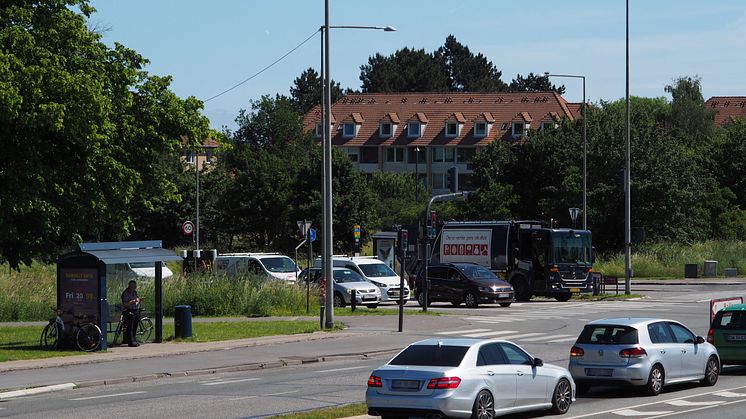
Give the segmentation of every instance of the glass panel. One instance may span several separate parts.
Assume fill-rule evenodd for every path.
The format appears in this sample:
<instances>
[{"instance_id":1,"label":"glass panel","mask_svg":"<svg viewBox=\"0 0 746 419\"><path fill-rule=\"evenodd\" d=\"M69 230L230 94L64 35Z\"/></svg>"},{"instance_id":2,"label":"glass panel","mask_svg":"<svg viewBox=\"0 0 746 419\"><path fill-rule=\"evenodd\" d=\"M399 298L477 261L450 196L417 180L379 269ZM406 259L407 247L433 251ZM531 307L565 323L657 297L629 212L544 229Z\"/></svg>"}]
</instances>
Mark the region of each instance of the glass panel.
<instances>
[{"instance_id":1,"label":"glass panel","mask_svg":"<svg viewBox=\"0 0 746 419\"><path fill-rule=\"evenodd\" d=\"M460 163L471 163L475 154L476 150L475 148L457 147L457 161Z\"/></svg>"},{"instance_id":2,"label":"glass panel","mask_svg":"<svg viewBox=\"0 0 746 419\"><path fill-rule=\"evenodd\" d=\"M296 264L290 258L286 257L268 257L266 258L262 258L261 261L264 265L267 270L271 272L296 272Z\"/></svg>"},{"instance_id":3,"label":"glass panel","mask_svg":"<svg viewBox=\"0 0 746 419\"><path fill-rule=\"evenodd\" d=\"M380 136L384 137L388 137L392 135L392 124L388 123L382 123L380 126Z\"/></svg>"},{"instance_id":4,"label":"glass panel","mask_svg":"<svg viewBox=\"0 0 746 419\"><path fill-rule=\"evenodd\" d=\"M334 269L333 276L335 282L340 283L364 282L368 282L355 272L349 269Z\"/></svg>"},{"instance_id":5,"label":"glass panel","mask_svg":"<svg viewBox=\"0 0 746 419\"><path fill-rule=\"evenodd\" d=\"M444 178L443 173L433 173L432 178L432 188L435 189L444 189Z\"/></svg>"},{"instance_id":6,"label":"glass panel","mask_svg":"<svg viewBox=\"0 0 746 419\"><path fill-rule=\"evenodd\" d=\"M444 157L446 162L454 162L455 156L455 148L451 147L448 147L444 148Z\"/></svg>"},{"instance_id":7,"label":"glass panel","mask_svg":"<svg viewBox=\"0 0 746 419\"><path fill-rule=\"evenodd\" d=\"M351 137L355 135L355 124L353 123L345 123L343 126L343 135L349 137Z\"/></svg>"},{"instance_id":8,"label":"glass panel","mask_svg":"<svg viewBox=\"0 0 746 419\"><path fill-rule=\"evenodd\" d=\"M361 155L360 160L363 163L378 163L378 147L361 147L360 150Z\"/></svg>"},{"instance_id":9,"label":"glass panel","mask_svg":"<svg viewBox=\"0 0 746 419\"><path fill-rule=\"evenodd\" d=\"M474 135L477 136L486 136L486 123L482 122L480 123L475 123L474 130Z\"/></svg>"},{"instance_id":10,"label":"glass panel","mask_svg":"<svg viewBox=\"0 0 746 419\"><path fill-rule=\"evenodd\" d=\"M531 357L519 348L511 344L505 343L500 343L499 346L503 351L506 358L509 364L518 365L532 365Z\"/></svg>"},{"instance_id":11,"label":"glass panel","mask_svg":"<svg viewBox=\"0 0 746 419\"><path fill-rule=\"evenodd\" d=\"M360 264L359 267L367 277L371 278L380 277L389 277L396 276L395 272L385 264L381 263L374 263L372 264Z\"/></svg>"},{"instance_id":12,"label":"glass panel","mask_svg":"<svg viewBox=\"0 0 746 419\"><path fill-rule=\"evenodd\" d=\"M463 358L469 347L463 346L411 345L389 362L390 365L406 365L427 366L450 367L455 367L460 365Z\"/></svg>"},{"instance_id":13,"label":"glass panel","mask_svg":"<svg viewBox=\"0 0 746 419\"><path fill-rule=\"evenodd\" d=\"M457 134L457 124L455 123L446 123L445 130L446 135L449 136L456 136Z\"/></svg>"},{"instance_id":14,"label":"glass panel","mask_svg":"<svg viewBox=\"0 0 746 419\"><path fill-rule=\"evenodd\" d=\"M690 331L684 327L678 324L674 323L668 323L668 324L672 331L675 338L678 343L694 343L695 335Z\"/></svg>"},{"instance_id":15,"label":"glass panel","mask_svg":"<svg viewBox=\"0 0 746 419\"><path fill-rule=\"evenodd\" d=\"M516 136L522 135L524 132L524 124L522 123L513 123L513 135Z\"/></svg>"},{"instance_id":16,"label":"glass panel","mask_svg":"<svg viewBox=\"0 0 746 419\"><path fill-rule=\"evenodd\" d=\"M637 330L631 327L627 326L601 325L589 325L584 328L576 343L587 344L638 344L638 334Z\"/></svg>"},{"instance_id":17,"label":"glass panel","mask_svg":"<svg viewBox=\"0 0 746 419\"><path fill-rule=\"evenodd\" d=\"M591 244L589 235L576 232L552 232L552 242L551 253L553 263L560 264L564 263L573 264L590 264L591 258Z\"/></svg>"},{"instance_id":18,"label":"glass panel","mask_svg":"<svg viewBox=\"0 0 746 419\"><path fill-rule=\"evenodd\" d=\"M444 157L445 151L443 147L437 147L433 148L433 162L442 162L444 161Z\"/></svg>"},{"instance_id":19,"label":"glass panel","mask_svg":"<svg viewBox=\"0 0 746 419\"><path fill-rule=\"evenodd\" d=\"M408 126L408 136L413 137L419 137L420 135L420 124L418 123L409 123Z\"/></svg>"}]
</instances>

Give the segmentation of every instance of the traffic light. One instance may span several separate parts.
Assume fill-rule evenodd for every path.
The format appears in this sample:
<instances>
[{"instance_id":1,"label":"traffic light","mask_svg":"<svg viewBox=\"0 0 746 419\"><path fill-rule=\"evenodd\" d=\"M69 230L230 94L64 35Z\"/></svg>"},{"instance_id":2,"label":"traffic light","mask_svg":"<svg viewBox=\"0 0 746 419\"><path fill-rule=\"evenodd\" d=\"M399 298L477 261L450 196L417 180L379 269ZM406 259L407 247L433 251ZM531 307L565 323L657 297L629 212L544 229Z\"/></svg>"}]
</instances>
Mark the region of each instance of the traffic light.
<instances>
[{"instance_id":1,"label":"traffic light","mask_svg":"<svg viewBox=\"0 0 746 419\"><path fill-rule=\"evenodd\" d=\"M449 188L452 193L459 192L458 177L458 167L454 166L448 169L448 176L447 183Z\"/></svg>"}]
</instances>

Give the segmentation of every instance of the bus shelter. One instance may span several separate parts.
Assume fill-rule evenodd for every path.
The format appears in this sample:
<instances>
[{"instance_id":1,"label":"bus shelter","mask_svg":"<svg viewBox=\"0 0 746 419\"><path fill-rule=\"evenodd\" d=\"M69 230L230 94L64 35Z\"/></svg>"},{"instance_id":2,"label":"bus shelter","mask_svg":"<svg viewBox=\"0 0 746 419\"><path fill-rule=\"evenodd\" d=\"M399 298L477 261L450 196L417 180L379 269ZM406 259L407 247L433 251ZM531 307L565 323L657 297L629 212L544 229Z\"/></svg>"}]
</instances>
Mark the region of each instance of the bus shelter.
<instances>
[{"instance_id":1,"label":"bus shelter","mask_svg":"<svg viewBox=\"0 0 746 419\"><path fill-rule=\"evenodd\" d=\"M182 258L171 251L163 248L160 240L140 241L81 243L78 250L60 256L57 261L57 306L62 312L61 316L66 328L71 327L76 320L82 318L98 325L102 331L101 350L107 350L107 327L110 305L119 304L118 296L124 289L120 281L118 288L110 294L117 297L114 302L109 303L107 280L115 271L114 267L150 264L154 267L155 342L162 342L163 301L162 288L162 274L163 264L168 261L182 261Z\"/></svg>"}]
</instances>

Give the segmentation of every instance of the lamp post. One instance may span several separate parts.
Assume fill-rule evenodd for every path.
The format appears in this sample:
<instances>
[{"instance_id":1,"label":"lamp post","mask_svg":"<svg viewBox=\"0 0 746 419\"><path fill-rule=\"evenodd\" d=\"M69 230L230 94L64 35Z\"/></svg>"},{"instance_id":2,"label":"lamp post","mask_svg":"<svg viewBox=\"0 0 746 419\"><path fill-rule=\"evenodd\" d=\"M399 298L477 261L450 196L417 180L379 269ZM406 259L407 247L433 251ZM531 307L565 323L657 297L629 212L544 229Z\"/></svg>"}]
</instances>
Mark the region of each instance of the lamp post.
<instances>
[{"instance_id":1,"label":"lamp post","mask_svg":"<svg viewBox=\"0 0 746 419\"><path fill-rule=\"evenodd\" d=\"M322 262L323 276L326 282L326 296L325 300L326 312L325 328L334 328L333 301L333 278L332 255L333 251L332 182L332 155L331 132L331 87L330 64L330 29L359 29L382 30L388 32L397 30L390 26L364 26L348 25L334 26L330 25L330 0L325 0L325 25L321 26L319 30L322 39L321 60L321 77L322 85L321 120L323 136L322 140L323 148L323 173L322 190L323 200L322 233L323 237Z\"/></svg>"},{"instance_id":2,"label":"lamp post","mask_svg":"<svg viewBox=\"0 0 746 419\"><path fill-rule=\"evenodd\" d=\"M629 0L626 0L626 78L625 82L626 90L625 98L626 102L625 117L625 214L625 294L631 294L631 279L632 275L631 260L631 194L630 185L631 181L630 148L630 99L629 76Z\"/></svg>"},{"instance_id":3,"label":"lamp post","mask_svg":"<svg viewBox=\"0 0 746 419\"><path fill-rule=\"evenodd\" d=\"M587 125L586 121L587 117L586 112L586 77L582 75L549 74L551 73L545 71L544 76L548 78L551 77L576 78L582 79L583 100L581 109L583 120L583 187L582 185L583 192L582 203L583 207L582 211L583 215L583 229L587 230L587 149Z\"/></svg>"},{"instance_id":4,"label":"lamp post","mask_svg":"<svg viewBox=\"0 0 746 419\"><path fill-rule=\"evenodd\" d=\"M416 175L415 177L416 187L416 202L419 202L419 183L420 185L419 176L419 172L418 168L419 162L419 154L420 150L418 146L416 146L414 150L415 152Z\"/></svg>"}]
</instances>

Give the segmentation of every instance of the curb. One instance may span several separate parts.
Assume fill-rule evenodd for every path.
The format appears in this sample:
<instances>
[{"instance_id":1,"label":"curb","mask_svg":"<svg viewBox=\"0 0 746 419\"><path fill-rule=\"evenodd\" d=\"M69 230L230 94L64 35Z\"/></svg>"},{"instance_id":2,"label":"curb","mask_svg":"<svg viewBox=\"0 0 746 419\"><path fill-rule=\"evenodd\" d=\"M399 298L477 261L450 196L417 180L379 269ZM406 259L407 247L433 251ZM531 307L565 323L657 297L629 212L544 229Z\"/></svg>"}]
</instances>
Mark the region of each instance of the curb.
<instances>
[{"instance_id":1,"label":"curb","mask_svg":"<svg viewBox=\"0 0 746 419\"><path fill-rule=\"evenodd\" d=\"M61 384L38 387L5 392L0 392L0 401L8 400L14 398L25 396L42 394L61 391L70 390L76 388L76 384L72 383L64 383L66 384Z\"/></svg>"}]
</instances>

